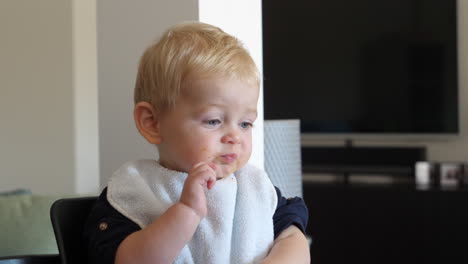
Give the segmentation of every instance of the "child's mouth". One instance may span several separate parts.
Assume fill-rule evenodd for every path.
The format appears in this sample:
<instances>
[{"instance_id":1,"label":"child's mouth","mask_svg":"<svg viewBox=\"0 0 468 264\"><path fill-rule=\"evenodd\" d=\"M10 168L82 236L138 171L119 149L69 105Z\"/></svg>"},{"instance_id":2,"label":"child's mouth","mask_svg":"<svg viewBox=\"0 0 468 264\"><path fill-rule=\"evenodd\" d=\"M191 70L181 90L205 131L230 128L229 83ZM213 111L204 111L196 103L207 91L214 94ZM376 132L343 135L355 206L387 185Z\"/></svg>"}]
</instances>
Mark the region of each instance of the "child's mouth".
<instances>
[{"instance_id":1,"label":"child's mouth","mask_svg":"<svg viewBox=\"0 0 468 264\"><path fill-rule=\"evenodd\" d=\"M229 164L233 162L237 159L237 154L233 153L229 153L231 154L226 154L219 157L220 161L224 163Z\"/></svg>"},{"instance_id":2,"label":"child's mouth","mask_svg":"<svg viewBox=\"0 0 468 264\"><path fill-rule=\"evenodd\" d=\"M237 170L239 164L238 155L234 153L228 153L230 154L221 155L217 157L215 162L222 166L220 166L220 170L218 171L219 175L217 175L217 180L222 179L233 173Z\"/></svg>"}]
</instances>

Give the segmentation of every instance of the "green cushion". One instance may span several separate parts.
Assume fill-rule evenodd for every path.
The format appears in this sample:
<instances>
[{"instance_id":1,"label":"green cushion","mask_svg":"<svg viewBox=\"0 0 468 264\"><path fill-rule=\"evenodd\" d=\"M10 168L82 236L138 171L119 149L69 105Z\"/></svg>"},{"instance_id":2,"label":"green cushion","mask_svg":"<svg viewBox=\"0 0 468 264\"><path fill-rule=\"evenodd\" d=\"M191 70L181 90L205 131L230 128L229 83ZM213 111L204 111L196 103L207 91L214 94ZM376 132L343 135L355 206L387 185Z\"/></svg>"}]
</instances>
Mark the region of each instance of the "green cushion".
<instances>
[{"instance_id":1,"label":"green cushion","mask_svg":"<svg viewBox=\"0 0 468 264\"><path fill-rule=\"evenodd\" d=\"M50 219L50 205L56 200L64 196L54 196L34 195L23 193L10 195L0 196L0 256L28 255L33 254L57 254L58 251Z\"/></svg>"},{"instance_id":2,"label":"green cushion","mask_svg":"<svg viewBox=\"0 0 468 264\"><path fill-rule=\"evenodd\" d=\"M27 189L16 189L14 190L2 191L0 192L0 196L19 195L20 194L32 194L31 190Z\"/></svg>"}]
</instances>

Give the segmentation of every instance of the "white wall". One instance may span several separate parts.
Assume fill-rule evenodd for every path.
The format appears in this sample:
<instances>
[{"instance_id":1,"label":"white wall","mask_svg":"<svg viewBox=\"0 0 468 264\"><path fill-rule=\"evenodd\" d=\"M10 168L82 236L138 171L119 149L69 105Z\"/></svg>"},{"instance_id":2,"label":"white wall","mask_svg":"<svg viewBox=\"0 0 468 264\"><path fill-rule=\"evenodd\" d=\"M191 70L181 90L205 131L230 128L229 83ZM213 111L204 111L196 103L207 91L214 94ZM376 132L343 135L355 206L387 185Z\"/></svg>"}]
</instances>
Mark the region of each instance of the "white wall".
<instances>
[{"instance_id":1,"label":"white wall","mask_svg":"<svg viewBox=\"0 0 468 264\"><path fill-rule=\"evenodd\" d=\"M38 193L56 192L74 192L73 174L74 162L73 146L74 138L73 123L72 40L71 1L57 0L31 1L25 0L1 0L0 5L0 165L1 170L0 181L0 190L19 188L28 188Z\"/></svg>"},{"instance_id":2,"label":"white wall","mask_svg":"<svg viewBox=\"0 0 468 264\"><path fill-rule=\"evenodd\" d=\"M74 120L74 192L81 194L97 193L99 190L99 168L98 111L97 62L97 40L96 5L96 0L72 0L72 22L73 26L72 30L73 48L73 98L74 102L73 106Z\"/></svg>"}]
</instances>

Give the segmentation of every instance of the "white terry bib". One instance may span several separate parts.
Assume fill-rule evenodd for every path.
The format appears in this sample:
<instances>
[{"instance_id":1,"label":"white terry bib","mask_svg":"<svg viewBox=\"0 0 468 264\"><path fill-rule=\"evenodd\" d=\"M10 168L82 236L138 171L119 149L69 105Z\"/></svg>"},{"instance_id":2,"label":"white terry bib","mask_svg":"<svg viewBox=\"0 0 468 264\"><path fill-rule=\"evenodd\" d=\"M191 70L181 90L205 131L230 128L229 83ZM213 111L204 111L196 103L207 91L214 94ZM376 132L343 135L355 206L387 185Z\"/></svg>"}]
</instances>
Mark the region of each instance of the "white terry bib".
<instances>
[{"instance_id":1,"label":"white terry bib","mask_svg":"<svg viewBox=\"0 0 468 264\"><path fill-rule=\"evenodd\" d=\"M230 263L257 263L264 259L273 244L273 222L272 218L277 205L277 197L275 189L265 172L251 165L246 165L235 173L223 179L217 181L212 190L206 190L208 214L200 223L190 242L184 247L174 263L211 263L215 264ZM187 173L169 170L163 167L155 160L139 160L126 163L114 173L108 185L107 199L114 208L141 227L144 228L160 216L170 207L179 201L183 186Z\"/></svg>"}]
</instances>

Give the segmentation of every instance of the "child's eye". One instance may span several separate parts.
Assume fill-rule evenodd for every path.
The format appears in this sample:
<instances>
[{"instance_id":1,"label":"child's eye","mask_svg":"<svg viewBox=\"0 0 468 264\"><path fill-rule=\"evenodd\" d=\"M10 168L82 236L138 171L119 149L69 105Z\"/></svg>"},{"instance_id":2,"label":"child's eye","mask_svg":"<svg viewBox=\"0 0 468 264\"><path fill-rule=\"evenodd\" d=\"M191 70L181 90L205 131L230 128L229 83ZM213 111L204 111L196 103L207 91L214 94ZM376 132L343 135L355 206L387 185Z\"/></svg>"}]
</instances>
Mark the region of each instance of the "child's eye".
<instances>
[{"instance_id":1,"label":"child's eye","mask_svg":"<svg viewBox=\"0 0 468 264\"><path fill-rule=\"evenodd\" d=\"M253 126L253 124L249 122L241 122L240 126L245 129L249 128Z\"/></svg>"},{"instance_id":2,"label":"child's eye","mask_svg":"<svg viewBox=\"0 0 468 264\"><path fill-rule=\"evenodd\" d=\"M221 122L221 121L217 119L213 119L211 120L207 120L205 123L209 126L215 126L220 124Z\"/></svg>"}]
</instances>

